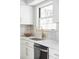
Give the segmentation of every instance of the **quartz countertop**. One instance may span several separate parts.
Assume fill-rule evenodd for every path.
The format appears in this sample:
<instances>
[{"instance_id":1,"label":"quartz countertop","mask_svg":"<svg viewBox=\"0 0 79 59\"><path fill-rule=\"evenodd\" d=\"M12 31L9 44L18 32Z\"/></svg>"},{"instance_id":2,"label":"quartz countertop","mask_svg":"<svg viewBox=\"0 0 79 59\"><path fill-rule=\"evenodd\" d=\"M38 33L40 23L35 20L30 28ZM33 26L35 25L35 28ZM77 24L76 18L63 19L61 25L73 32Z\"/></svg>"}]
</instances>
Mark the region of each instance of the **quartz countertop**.
<instances>
[{"instance_id":1,"label":"quartz countertop","mask_svg":"<svg viewBox=\"0 0 79 59\"><path fill-rule=\"evenodd\" d=\"M33 40L29 38L36 38L32 36L33 37L23 37L25 36L21 37L22 39L27 40L31 42L40 44L48 47L52 49L54 49L58 51L59 49L59 43L54 40L50 39L38 40L40 41Z\"/></svg>"}]
</instances>

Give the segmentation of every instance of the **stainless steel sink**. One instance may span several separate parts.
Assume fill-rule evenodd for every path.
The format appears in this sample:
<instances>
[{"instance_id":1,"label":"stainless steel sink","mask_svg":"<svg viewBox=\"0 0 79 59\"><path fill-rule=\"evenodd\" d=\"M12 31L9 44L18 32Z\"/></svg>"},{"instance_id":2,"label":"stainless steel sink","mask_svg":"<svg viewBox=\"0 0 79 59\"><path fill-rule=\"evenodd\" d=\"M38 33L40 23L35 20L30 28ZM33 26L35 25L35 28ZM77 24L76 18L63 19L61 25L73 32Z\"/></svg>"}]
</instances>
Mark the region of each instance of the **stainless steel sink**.
<instances>
[{"instance_id":1,"label":"stainless steel sink","mask_svg":"<svg viewBox=\"0 0 79 59\"><path fill-rule=\"evenodd\" d=\"M43 39L40 38L31 38L32 40L39 41Z\"/></svg>"}]
</instances>

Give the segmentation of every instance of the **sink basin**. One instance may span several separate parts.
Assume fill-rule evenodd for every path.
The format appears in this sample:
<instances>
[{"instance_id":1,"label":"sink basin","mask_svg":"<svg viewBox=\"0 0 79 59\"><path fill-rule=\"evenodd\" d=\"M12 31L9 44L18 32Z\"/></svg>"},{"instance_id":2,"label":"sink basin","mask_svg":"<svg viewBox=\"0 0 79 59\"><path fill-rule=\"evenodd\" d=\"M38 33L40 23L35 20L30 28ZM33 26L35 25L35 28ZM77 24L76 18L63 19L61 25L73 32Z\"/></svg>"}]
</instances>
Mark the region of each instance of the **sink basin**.
<instances>
[{"instance_id":1,"label":"sink basin","mask_svg":"<svg viewBox=\"0 0 79 59\"><path fill-rule=\"evenodd\" d=\"M30 38L33 40L38 41L42 40L43 39L37 38Z\"/></svg>"}]
</instances>

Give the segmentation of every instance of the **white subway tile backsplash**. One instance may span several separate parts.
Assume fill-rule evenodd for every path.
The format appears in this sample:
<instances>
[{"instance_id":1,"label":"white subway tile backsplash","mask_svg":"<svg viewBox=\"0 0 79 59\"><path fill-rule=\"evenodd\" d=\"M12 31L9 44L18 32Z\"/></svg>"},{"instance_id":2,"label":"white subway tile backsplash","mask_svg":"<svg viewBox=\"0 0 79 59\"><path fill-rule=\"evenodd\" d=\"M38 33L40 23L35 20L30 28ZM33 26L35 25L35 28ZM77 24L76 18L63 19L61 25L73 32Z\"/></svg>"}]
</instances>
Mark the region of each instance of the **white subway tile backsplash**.
<instances>
[{"instance_id":1,"label":"white subway tile backsplash","mask_svg":"<svg viewBox=\"0 0 79 59\"><path fill-rule=\"evenodd\" d=\"M33 34L33 25L20 25L20 35L24 35L24 33L32 32Z\"/></svg>"}]
</instances>

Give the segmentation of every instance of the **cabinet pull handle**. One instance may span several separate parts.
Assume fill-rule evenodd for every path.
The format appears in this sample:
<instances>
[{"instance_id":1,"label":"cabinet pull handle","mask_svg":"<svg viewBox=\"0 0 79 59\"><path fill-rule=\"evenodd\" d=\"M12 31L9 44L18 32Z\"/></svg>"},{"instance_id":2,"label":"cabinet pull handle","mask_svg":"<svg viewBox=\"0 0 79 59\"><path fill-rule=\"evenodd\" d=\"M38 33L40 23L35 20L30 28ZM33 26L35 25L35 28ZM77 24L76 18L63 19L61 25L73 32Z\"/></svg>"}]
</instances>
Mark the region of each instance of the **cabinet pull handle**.
<instances>
[{"instance_id":1,"label":"cabinet pull handle","mask_svg":"<svg viewBox=\"0 0 79 59\"><path fill-rule=\"evenodd\" d=\"M48 50L40 49L40 51L47 52L48 52Z\"/></svg>"}]
</instances>

